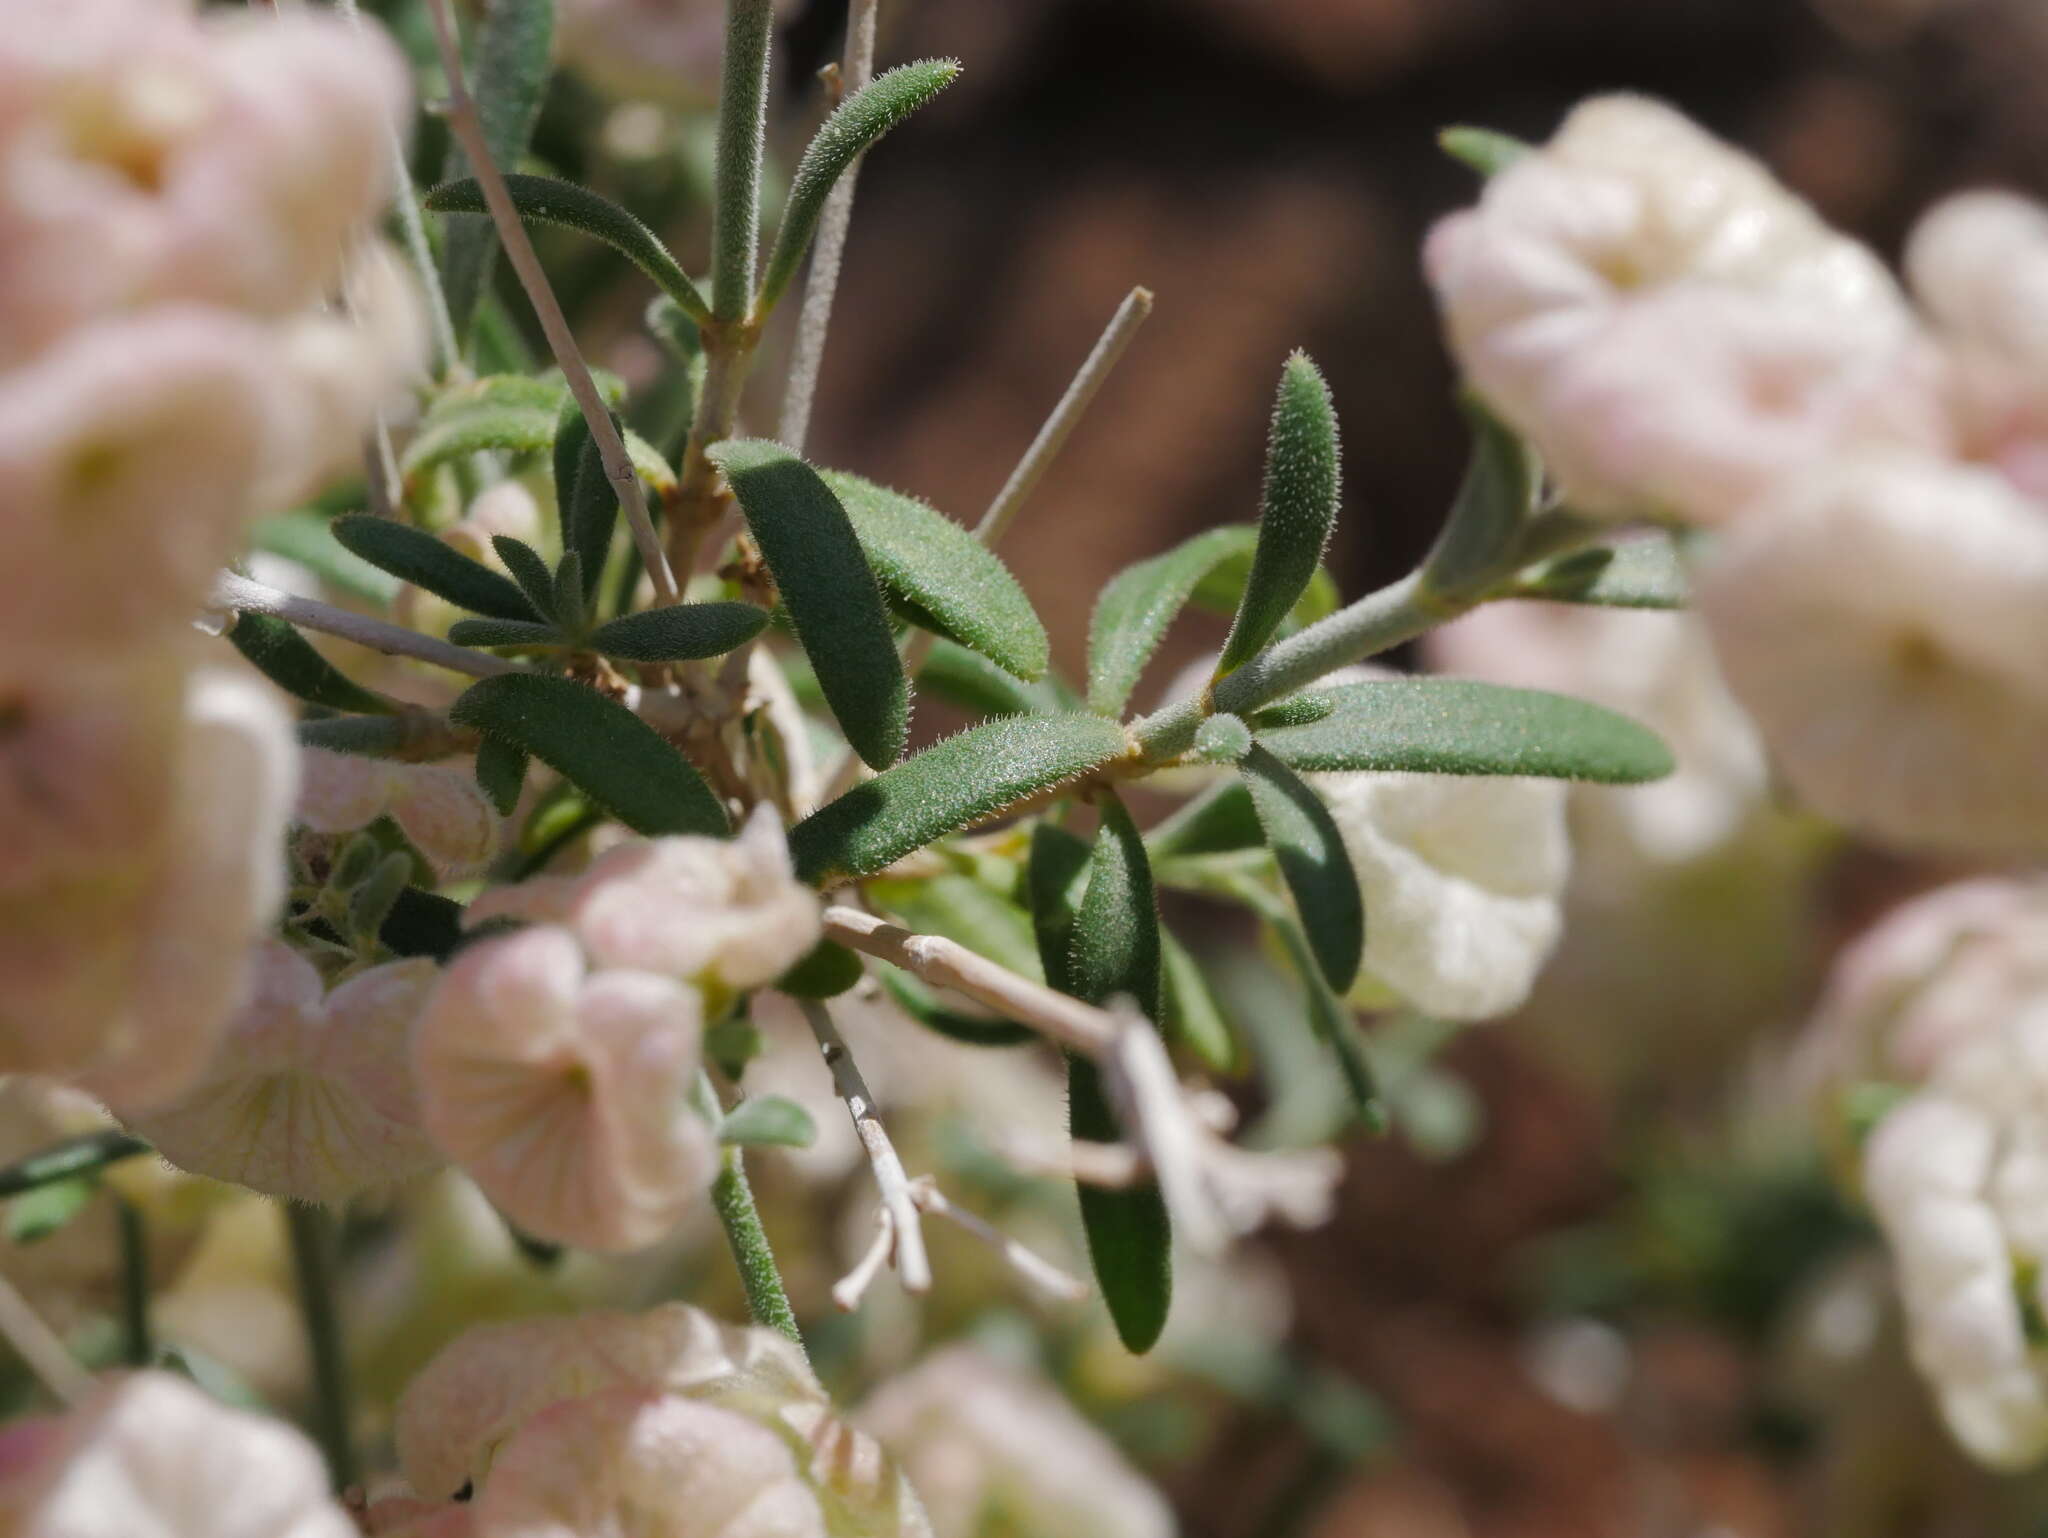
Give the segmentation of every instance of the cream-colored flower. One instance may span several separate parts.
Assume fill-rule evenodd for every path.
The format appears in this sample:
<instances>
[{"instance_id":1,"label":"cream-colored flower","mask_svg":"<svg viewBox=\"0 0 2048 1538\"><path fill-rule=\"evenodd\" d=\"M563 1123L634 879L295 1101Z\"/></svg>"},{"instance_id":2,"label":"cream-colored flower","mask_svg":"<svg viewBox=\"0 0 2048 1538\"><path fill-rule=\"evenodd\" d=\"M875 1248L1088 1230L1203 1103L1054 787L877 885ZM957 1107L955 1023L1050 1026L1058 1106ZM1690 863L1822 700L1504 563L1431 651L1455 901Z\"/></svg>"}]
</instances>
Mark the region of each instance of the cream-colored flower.
<instances>
[{"instance_id":1,"label":"cream-colored flower","mask_svg":"<svg viewBox=\"0 0 2048 1538\"><path fill-rule=\"evenodd\" d=\"M186 1170L303 1202L338 1204L361 1192L416 1176L440 1162L438 1151L421 1128L410 1075L409 1033L438 974L433 962L418 958L367 968L328 993L311 962L280 940L258 946L253 995L229 1028L225 1042L197 1083L177 1100L130 1122L168 1160Z\"/></svg>"},{"instance_id":2,"label":"cream-colored flower","mask_svg":"<svg viewBox=\"0 0 2048 1538\"><path fill-rule=\"evenodd\" d=\"M318 833L351 833L388 814L444 879L481 874L502 848L505 823L469 771L447 765L404 763L308 747L303 753L301 785L294 821Z\"/></svg>"},{"instance_id":3,"label":"cream-colored flower","mask_svg":"<svg viewBox=\"0 0 2048 1538\"><path fill-rule=\"evenodd\" d=\"M1159 1493L1133 1470L1109 1440L1080 1416L1049 1384L1016 1371L976 1348L957 1345L930 1356L910 1372L879 1389L857 1417L899 1459L927 1507L936 1538L977 1538L996 1532L1021 1538L1171 1538L1177 1529L1171 1510Z\"/></svg>"},{"instance_id":4,"label":"cream-colored flower","mask_svg":"<svg viewBox=\"0 0 2048 1538\"><path fill-rule=\"evenodd\" d=\"M1419 1010L1448 1019L1473 1020L1505 1014L1521 1003L1561 933L1560 899L1571 864L1562 781L1392 773L1324 773L1310 777L1330 807L1357 875L1368 915L1363 993L1374 979Z\"/></svg>"},{"instance_id":5,"label":"cream-colored flower","mask_svg":"<svg viewBox=\"0 0 2048 1538\"><path fill-rule=\"evenodd\" d=\"M1950 197L1921 215L1909 242L1904 265L1915 297L1950 342L1989 352L2031 372L2038 388L2048 388L2048 208L2014 194L1977 190Z\"/></svg>"},{"instance_id":6,"label":"cream-colored flower","mask_svg":"<svg viewBox=\"0 0 2048 1538\"><path fill-rule=\"evenodd\" d=\"M273 691L239 669L203 667L171 680L166 689L180 711L169 730L151 740L152 759L170 790L158 824L133 850L116 850L0 894L0 1069L73 1077L121 1110L160 1103L182 1091L201 1070L243 995L252 941L271 923L282 896L282 840L297 754L289 719ZM63 709L55 695L36 708Z\"/></svg>"},{"instance_id":7,"label":"cream-colored flower","mask_svg":"<svg viewBox=\"0 0 2048 1538\"><path fill-rule=\"evenodd\" d=\"M414 1058L424 1123L435 1140L509 1217L536 1236L599 1250L635 1250L663 1238L703 1196L716 1166L713 1133L685 1101L699 1067L702 1003L694 990L655 974L618 969L589 973L575 936L557 927L540 927L478 944L463 952L443 974L415 1031Z\"/></svg>"},{"instance_id":8,"label":"cream-colored flower","mask_svg":"<svg viewBox=\"0 0 2048 1538\"><path fill-rule=\"evenodd\" d=\"M1759 727L1777 766L1799 796L1824 815L1902 846L2000 853L2048 848L2048 780L2037 771L2048 751L2048 678L2035 663L2048 647L2048 518L1990 472L1945 463L1874 458L1836 466L1787 486L1729 534L1697 584L1697 599L1731 690Z\"/></svg>"},{"instance_id":9,"label":"cream-colored flower","mask_svg":"<svg viewBox=\"0 0 2048 1538\"><path fill-rule=\"evenodd\" d=\"M330 1496L324 1461L303 1434L281 1422L223 1406L179 1376L164 1372L145 1372L103 1383L90 1400L61 1416L7 1429L7 1456L0 1456L0 1527L12 1538L354 1538L355 1526Z\"/></svg>"},{"instance_id":10,"label":"cream-colored flower","mask_svg":"<svg viewBox=\"0 0 2048 1538\"><path fill-rule=\"evenodd\" d=\"M469 923L506 915L568 926L599 966L631 968L697 984L713 997L769 983L813 948L823 929L818 898L795 879L783 830L771 806L761 806L734 840L681 836L630 842L605 851L579 876L535 879L487 892L470 908Z\"/></svg>"}]
</instances>

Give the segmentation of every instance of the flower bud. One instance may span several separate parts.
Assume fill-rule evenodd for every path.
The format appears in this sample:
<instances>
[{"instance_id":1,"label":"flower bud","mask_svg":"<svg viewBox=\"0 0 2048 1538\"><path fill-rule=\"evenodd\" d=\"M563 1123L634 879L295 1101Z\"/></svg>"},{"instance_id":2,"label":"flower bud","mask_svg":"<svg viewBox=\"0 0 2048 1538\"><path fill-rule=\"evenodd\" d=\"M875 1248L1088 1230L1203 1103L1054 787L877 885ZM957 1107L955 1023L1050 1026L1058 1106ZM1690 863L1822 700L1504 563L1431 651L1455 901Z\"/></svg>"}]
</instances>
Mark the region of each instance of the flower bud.
<instances>
[{"instance_id":1,"label":"flower bud","mask_svg":"<svg viewBox=\"0 0 2048 1538\"><path fill-rule=\"evenodd\" d=\"M685 1103L699 1066L701 1003L695 991L650 973L616 970L588 974L575 936L557 927L540 927L472 946L444 972L415 1031L414 1060L425 1125L434 1139L514 1222L538 1237L600 1250L639 1249L664 1237L703 1196L716 1164L713 1132Z\"/></svg>"},{"instance_id":2,"label":"flower bud","mask_svg":"<svg viewBox=\"0 0 2048 1538\"><path fill-rule=\"evenodd\" d=\"M293 820L319 833L351 833L388 814L444 879L479 875L500 852L505 824L470 772L447 765L396 762L314 748L303 749L302 787Z\"/></svg>"},{"instance_id":3,"label":"flower bud","mask_svg":"<svg viewBox=\"0 0 2048 1538\"><path fill-rule=\"evenodd\" d=\"M197 1083L176 1101L129 1121L167 1160L189 1171L301 1202L338 1204L361 1192L415 1176L439 1163L439 1153L419 1125L407 1051L411 1028L437 976L433 962L415 959L368 968L327 993L313 964L280 940L258 946L253 995L229 1028L224 1045Z\"/></svg>"}]
</instances>

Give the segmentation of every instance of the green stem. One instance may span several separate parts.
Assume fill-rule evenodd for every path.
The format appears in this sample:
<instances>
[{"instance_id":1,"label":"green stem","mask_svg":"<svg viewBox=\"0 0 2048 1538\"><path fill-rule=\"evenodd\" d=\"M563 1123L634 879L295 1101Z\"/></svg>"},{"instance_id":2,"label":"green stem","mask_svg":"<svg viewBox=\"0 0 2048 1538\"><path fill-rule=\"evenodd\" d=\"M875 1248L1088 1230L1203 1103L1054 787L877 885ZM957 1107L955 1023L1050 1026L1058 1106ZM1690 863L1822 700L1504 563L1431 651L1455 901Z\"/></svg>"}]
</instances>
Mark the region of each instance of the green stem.
<instances>
[{"instance_id":1,"label":"green stem","mask_svg":"<svg viewBox=\"0 0 2048 1538\"><path fill-rule=\"evenodd\" d=\"M116 1195L115 1202L121 1253L121 1290L124 1360L129 1366L146 1367L155 1359L155 1349L149 1314L150 1292L148 1237L146 1222L139 1208L126 1199Z\"/></svg>"},{"instance_id":2,"label":"green stem","mask_svg":"<svg viewBox=\"0 0 2048 1538\"><path fill-rule=\"evenodd\" d=\"M737 1264L750 1312L756 1322L780 1332L803 1349L803 1340L785 1290L747 1180L740 1148L736 1146L722 1150L720 1171L711 1188L712 1199Z\"/></svg>"},{"instance_id":3,"label":"green stem","mask_svg":"<svg viewBox=\"0 0 2048 1538\"><path fill-rule=\"evenodd\" d=\"M0 1199L19 1195L45 1185L104 1168L112 1163L150 1151L148 1143L125 1132L111 1130L80 1135L63 1141L0 1170Z\"/></svg>"},{"instance_id":4,"label":"green stem","mask_svg":"<svg viewBox=\"0 0 2048 1538\"><path fill-rule=\"evenodd\" d=\"M335 1225L323 1208L287 1202L285 1212L303 1321L311 1356L315 1397L313 1420L316 1437L326 1455L334 1488L341 1491L357 1483L358 1471L351 1435L350 1388L334 1284Z\"/></svg>"},{"instance_id":5,"label":"green stem","mask_svg":"<svg viewBox=\"0 0 2048 1538\"><path fill-rule=\"evenodd\" d=\"M712 313L719 321L739 321L747 315L753 297L760 221L760 184L764 154L768 64L773 22L773 0L728 0L726 37L716 144L712 255Z\"/></svg>"}]
</instances>

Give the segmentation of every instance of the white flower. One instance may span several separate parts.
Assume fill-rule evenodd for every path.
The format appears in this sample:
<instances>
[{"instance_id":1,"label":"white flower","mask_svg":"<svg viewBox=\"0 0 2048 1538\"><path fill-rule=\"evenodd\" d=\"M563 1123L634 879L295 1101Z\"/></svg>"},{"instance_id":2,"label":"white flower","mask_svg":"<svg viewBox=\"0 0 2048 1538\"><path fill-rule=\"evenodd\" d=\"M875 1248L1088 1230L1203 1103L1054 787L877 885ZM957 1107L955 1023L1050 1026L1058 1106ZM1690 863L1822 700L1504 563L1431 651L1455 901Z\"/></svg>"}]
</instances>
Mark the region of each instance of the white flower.
<instances>
[{"instance_id":1,"label":"white flower","mask_svg":"<svg viewBox=\"0 0 2048 1538\"><path fill-rule=\"evenodd\" d=\"M597 965L655 973L702 987L713 997L771 982L813 948L822 931L819 900L794 877L785 836L773 808L763 804L735 839L677 836L631 842L608 849L578 876L536 879L486 892L468 911L470 924L505 915L561 924L573 930Z\"/></svg>"},{"instance_id":2,"label":"white flower","mask_svg":"<svg viewBox=\"0 0 2048 1538\"><path fill-rule=\"evenodd\" d=\"M1564 817L1566 788L1561 781L1394 773L1327 773L1310 776L1332 811L1360 883L1368 916L1364 971L1419 1010L1448 1019L1475 1020L1507 1013L1523 1001L1561 932L1560 898L1571 864Z\"/></svg>"},{"instance_id":3,"label":"white flower","mask_svg":"<svg viewBox=\"0 0 2048 1538\"><path fill-rule=\"evenodd\" d=\"M438 1152L419 1125L409 1065L409 1032L437 975L433 962L415 959L368 968L327 993L313 964L281 941L268 941L258 948L253 996L231 1025L222 1048L196 1084L176 1101L129 1121L169 1161L187 1170L303 1202L337 1204L365 1190L409 1178L440 1163Z\"/></svg>"},{"instance_id":4,"label":"white flower","mask_svg":"<svg viewBox=\"0 0 2048 1538\"><path fill-rule=\"evenodd\" d=\"M63 1416L10 1427L0 1434L7 1456L0 1456L0 1526L13 1538L354 1538L355 1526L329 1495L325 1466L303 1434L281 1422L225 1407L180 1377L164 1372L146 1372L104 1383L88 1401Z\"/></svg>"},{"instance_id":5,"label":"white flower","mask_svg":"<svg viewBox=\"0 0 2048 1538\"><path fill-rule=\"evenodd\" d=\"M974 1538L993 1529L1025 1538L1170 1538L1178 1531L1171 1510L1160 1494L1134 1471L1105 1436L1081 1417L1048 1383L1016 1371L976 1348L958 1345L936 1353L872 1395L858 1419L899 1458L928 1509L936 1538Z\"/></svg>"},{"instance_id":6,"label":"white flower","mask_svg":"<svg viewBox=\"0 0 2048 1538\"><path fill-rule=\"evenodd\" d=\"M705 1194L717 1159L711 1129L685 1101L699 1067L701 1003L696 991L651 973L612 969L588 975L576 937L561 928L541 927L478 944L463 952L444 973L415 1031L414 1060L424 1123L435 1140L509 1217L536 1236L599 1250L635 1250L662 1239Z\"/></svg>"},{"instance_id":7,"label":"white flower","mask_svg":"<svg viewBox=\"0 0 2048 1538\"><path fill-rule=\"evenodd\" d=\"M503 842L504 823L470 771L445 765L396 762L314 748L303 749L301 786L293 821L319 833L336 834L355 831L388 814L444 878L479 875L497 855Z\"/></svg>"},{"instance_id":8,"label":"white flower","mask_svg":"<svg viewBox=\"0 0 2048 1538\"><path fill-rule=\"evenodd\" d=\"M1926 461L1872 458L1836 466L1783 487L1727 537L1697 583L1697 599L1732 691L1758 725L1777 766L1800 796L1823 815L1905 846L1997 853L2048 848L2048 779L2038 771L2048 751L2048 680L2037 661L2048 651L2048 519L1991 472Z\"/></svg>"},{"instance_id":9,"label":"white flower","mask_svg":"<svg viewBox=\"0 0 2048 1538\"><path fill-rule=\"evenodd\" d=\"M1916 299L1951 342L1983 350L2030 371L2039 389L2048 370L2048 208L2007 192L1975 191L1950 197L1921 215L1909 242L1904 265Z\"/></svg>"}]
</instances>

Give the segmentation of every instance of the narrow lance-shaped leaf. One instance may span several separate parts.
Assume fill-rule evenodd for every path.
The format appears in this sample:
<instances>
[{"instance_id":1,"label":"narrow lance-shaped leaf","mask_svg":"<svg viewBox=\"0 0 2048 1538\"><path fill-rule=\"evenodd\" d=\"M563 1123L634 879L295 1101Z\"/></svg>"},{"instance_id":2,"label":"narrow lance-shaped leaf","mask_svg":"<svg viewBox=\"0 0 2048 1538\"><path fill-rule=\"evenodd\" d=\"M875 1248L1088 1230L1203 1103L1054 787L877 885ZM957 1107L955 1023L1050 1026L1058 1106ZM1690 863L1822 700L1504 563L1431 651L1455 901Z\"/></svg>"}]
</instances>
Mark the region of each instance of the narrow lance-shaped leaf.
<instances>
[{"instance_id":1,"label":"narrow lance-shaped leaf","mask_svg":"<svg viewBox=\"0 0 2048 1538\"><path fill-rule=\"evenodd\" d=\"M961 66L956 59L930 59L903 65L886 72L841 104L821 126L800 160L785 204L782 224L762 278L758 308L762 313L771 310L795 274L813 237L831 188L854 160L887 132L941 92L958 76Z\"/></svg>"},{"instance_id":2,"label":"narrow lance-shaped leaf","mask_svg":"<svg viewBox=\"0 0 2048 1538\"><path fill-rule=\"evenodd\" d=\"M792 852L800 878L816 885L874 874L908 853L993 814L1018 801L1066 782L1123 754L1128 746L1123 729L1096 716L1069 714L1008 718L976 726L942 741L837 798L795 825L790 834Z\"/></svg>"},{"instance_id":3,"label":"narrow lance-shaped leaf","mask_svg":"<svg viewBox=\"0 0 2048 1538\"><path fill-rule=\"evenodd\" d=\"M1579 699L1467 680L1416 678L1367 681L1328 689L1336 704L1330 715L1312 724L1266 732L1260 740L1281 761L1300 771L1380 771L1531 776L1625 784L1659 780L1675 767L1669 750L1655 734L1626 717Z\"/></svg>"},{"instance_id":4,"label":"narrow lance-shaped leaf","mask_svg":"<svg viewBox=\"0 0 2048 1538\"><path fill-rule=\"evenodd\" d=\"M1659 610L1683 609L1688 603L1688 587L1683 563L1671 537L1660 532L1604 546L1571 552L1524 572L1512 590L1514 596L1588 605Z\"/></svg>"},{"instance_id":5,"label":"narrow lance-shaped leaf","mask_svg":"<svg viewBox=\"0 0 2048 1538\"><path fill-rule=\"evenodd\" d=\"M762 1095L747 1098L725 1115L718 1126L719 1142L729 1146L777 1146L807 1148L815 1141L816 1129L812 1116L801 1105L782 1096Z\"/></svg>"},{"instance_id":6,"label":"narrow lance-shaped leaf","mask_svg":"<svg viewBox=\"0 0 2048 1538\"><path fill-rule=\"evenodd\" d=\"M701 321L709 318L709 310L700 293L657 235L631 213L601 195L573 183L540 176L509 174L503 179L523 220L571 228L607 243L643 271L688 314ZM481 186L473 177L441 184L425 194L426 206L439 212L488 213Z\"/></svg>"},{"instance_id":7,"label":"narrow lance-shaped leaf","mask_svg":"<svg viewBox=\"0 0 2048 1538\"><path fill-rule=\"evenodd\" d=\"M1219 1073L1234 1073L1240 1064L1236 1038L1215 995L1194 956L1169 932L1162 928L1162 1025L1172 1042L1187 1049L1209 1070Z\"/></svg>"},{"instance_id":8,"label":"narrow lance-shaped leaf","mask_svg":"<svg viewBox=\"0 0 2048 1538\"><path fill-rule=\"evenodd\" d=\"M585 600L594 595L601 579L619 512L618 494L606 474L602 458L585 417L571 404L562 410L553 447L553 469L559 521L564 551L579 556L582 594ZM623 436L625 426L616 412L610 412L614 429Z\"/></svg>"},{"instance_id":9,"label":"narrow lance-shaped leaf","mask_svg":"<svg viewBox=\"0 0 2048 1538\"><path fill-rule=\"evenodd\" d=\"M246 612L238 614L226 635L239 652L270 679L295 697L335 710L389 714L400 708L396 702L356 684L325 658L287 622L276 616Z\"/></svg>"},{"instance_id":10,"label":"narrow lance-shaped leaf","mask_svg":"<svg viewBox=\"0 0 2048 1538\"><path fill-rule=\"evenodd\" d=\"M1218 565L1254 547L1258 532L1250 525L1232 525L1209 530L1160 555L1128 567L1111 580L1099 596L1090 623L1088 708L1104 715L1120 714L1163 636L1204 577Z\"/></svg>"},{"instance_id":11,"label":"narrow lance-shaped leaf","mask_svg":"<svg viewBox=\"0 0 2048 1538\"><path fill-rule=\"evenodd\" d=\"M1102 821L1090 860L1086 887L1070 930L1066 990L1094 1004L1120 994L1133 997L1150 1018L1158 1019L1162 987L1160 935L1154 889L1140 834L1119 800L1109 792L1097 799ZM1093 1269L1119 1336L1128 1350L1141 1355L1156 1343L1169 1313L1172 1289L1170 1220L1156 1184L1111 1191L1083 1185L1078 1193ZM1072 1136L1089 1141L1119 1141L1124 1136L1096 1066L1084 1059L1069 1056L1069 1117Z\"/></svg>"},{"instance_id":12,"label":"narrow lance-shaped leaf","mask_svg":"<svg viewBox=\"0 0 2048 1538\"><path fill-rule=\"evenodd\" d=\"M967 529L922 501L843 472L820 472L844 507L872 567L885 589L912 601L945 637L982 653L1007 671L1029 681L1042 677L1049 663L1049 643L1044 627L1023 590L1003 562Z\"/></svg>"},{"instance_id":13,"label":"narrow lance-shaped leaf","mask_svg":"<svg viewBox=\"0 0 2048 1538\"><path fill-rule=\"evenodd\" d=\"M463 555L426 532L387 518L359 513L334 519L334 535L346 549L384 570L465 609L495 618L532 621L539 616L514 582Z\"/></svg>"},{"instance_id":14,"label":"narrow lance-shaped leaf","mask_svg":"<svg viewBox=\"0 0 2048 1538\"><path fill-rule=\"evenodd\" d=\"M300 508L258 519L251 530L252 547L285 558L308 568L333 589L384 607L395 599L402 585L389 574L346 550L333 538L330 515L310 508Z\"/></svg>"},{"instance_id":15,"label":"narrow lance-shaped leaf","mask_svg":"<svg viewBox=\"0 0 2048 1538\"><path fill-rule=\"evenodd\" d=\"M625 660L650 662L699 659L723 655L757 636L768 622L768 612L752 604L719 601L666 606L623 616L599 626L587 637L589 646L604 655Z\"/></svg>"},{"instance_id":16,"label":"narrow lance-shaped leaf","mask_svg":"<svg viewBox=\"0 0 2048 1538\"><path fill-rule=\"evenodd\" d=\"M873 768L884 768L900 757L908 736L909 688L879 587L844 507L817 471L781 445L761 440L732 440L713 446L709 455L728 480L788 612L826 700L856 753Z\"/></svg>"},{"instance_id":17,"label":"narrow lance-shaped leaf","mask_svg":"<svg viewBox=\"0 0 2048 1538\"><path fill-rule=\"evenodd\" d=\"M1316 960L1331 987L1341 995L1356 979L1363 952L1365 916L1358 880L1331 812L1314 790L1263 746L1255 745L1238 763L1269 845L1287 885Z\"/></svg>"},{"instance_id":18,"label":"narrow lance-shaped leaf","mask_svg":"<svg viewBox=\"0 0 2048 1538\"><path fill-rule=\"evenodd\" d=\"M527 149L552 73L551 47L554 29L554 0L490 0L476 34L472 88L484 138L496 166L513 166ZM450 217L441 254L442 285L459 340L465 343L478 305L488 286L498 241L487 216L457 215ZM459 144L451 141L444 175L451 179L465 176L472 170Z\"/></svg>"},{"instance_id":19,"label":"narrow lance-shaped leaf","mask_svg":"<svg viewBox=\"0 0 2048 1538\"><path fill-rule=\"evenodd\" d=\"M970 1015L941 1003L938 994L913 976L889 969L881 974L882 985L899 1007L915 1021L938 1034L967 1045L990 1048L1014 1047L1038 1040L1034 1029L999 1017Z\"/></svg>"},{"instance_id":20,"label":"narrow lance-shaped leaf","mask_svg":"<svg viewBox=\"0 0 2048 1538\"><path fill-rule=\"evenodd\" d=\"M1484 177L1492 177L1533 152L1535 147L1526 141L1499 131L1469 126L1454 126L1440 131L1438 142L1444 152Z\"/></svg>"},{"instance_id":21,"label":"narrow lance-shaped leaf","mask_svg":"<svg viewBox=\"0 0 2048 1538\"><path fill-rule=\"evenodd\" d=\"M646 835L694 833L724 836L730 828L722 806L696 769L675 747L625 707L572 680L535 674L510 674L481 681L465 692L450 710L451 720L517 746L559 772L629 828Z\"/></svg>"},{"instance_id":22,"label":"narrow lance-shaped leaf","mask_svg":"<svg viewBox=\"0 0 2048 1538\"><path fill-rule=\"evenodd\" d=\"M1453 507L1423 566L1425 585L1437 592L1457 595L1476 594L1497 578L1504 560L1512 560L1541 494L1543 472L1540 460L1520 437L1475 400L1467 400L1464 410L1474 435L1469 462Z\"/></svg>"},{"instance_id":23,"label":"narrow lance-shaped leaf","mask_svg":"<svg viewBox=\"0 0 2048 1538\"><path fill-rule=\"evenodd\" d=\"M982 654L940 637L915 677L918 688L985 717L1030 714L1059 708L1050 694L1001 668Z\"/></svg>"},{"instance_id":24,"label":"narrow lance-shaped leaf","mask_svg":"<svg viewBox=\"0 0 2048 1538\"><path fill-rule=\"evenodd\" d=\"M483 648L498 647L558 648L568 645L567 638L552 624L528 620L467 619L455 622L449 629L449 639L459 645Z\"/></svg>"},{"instance_id":25,"label":"narrow lance-shaped leaf","mask_svg":"<svg viewBox=\"0 0 2048 1538\"><path fill-rule=\"evenodd\" d=\"M1219 784L1189 802L1153 828L1147 838L1147 847L1155 863L1260 848L1265 838L1246 786L1235 778Z\"/></svg>"},{"instance_id":26,"label":"narrow lance-shaped leaf","mask_svg":"<svg viewBox=\"0 0 2048 1538\"><path fill-rule=\"evenodd\" d=\"M500 534L492 536L493 548L516 582L538 612L553 618L554 610L553 574L542 556L531 546L513 536Z\"/></svg>"},{"instance_id":27,"label":"narrow lance-shaped leaf","mask_svg":"<svg viewBox=\"0 0 2048 1538\"><path fill-rule=\"evenodd\" d=\"M1285 363L1271 422L1259 532L1251 573L1217 669L1217 677L1228 673L1267 646L1315 574L1336 518L1340 492L1337 419L1330 393L1319 371L1305 353L1296 352Z\"/></svg>"}]
</instances>

